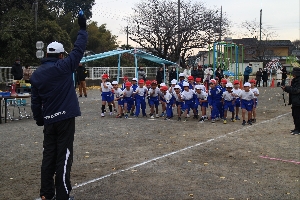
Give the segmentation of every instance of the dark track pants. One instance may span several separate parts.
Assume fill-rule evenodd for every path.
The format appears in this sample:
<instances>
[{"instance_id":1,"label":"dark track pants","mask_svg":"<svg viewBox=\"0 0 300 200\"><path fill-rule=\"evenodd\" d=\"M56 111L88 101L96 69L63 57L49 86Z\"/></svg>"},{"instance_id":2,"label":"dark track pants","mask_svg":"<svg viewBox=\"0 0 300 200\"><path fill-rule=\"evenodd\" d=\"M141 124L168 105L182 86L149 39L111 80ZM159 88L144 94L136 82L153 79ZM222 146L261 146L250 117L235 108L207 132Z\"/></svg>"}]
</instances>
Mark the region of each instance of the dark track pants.
<instances>
[{"instance_id":1,"label":"dark track pants","mask_svg":"<svg viewBox=\"0 0 300 200\"><path fill-rule=\"evenodd\" d=\"M292 106L292 114L294 122L295 128L296 129L299 131L300 131L300 106Z\"/></svg>"},{"instance_id":2,"label":"dark track pants","mask_svg":"<svg viewBox=\"0 0 300 200\"><path fill-rule=\"evenodd\" d=\"M41 183L40 196L44 196L48 199L51 199L55 194L56 189L56 200L67 200L72 189L70 181L70 175L71 167L73 159L73 145L75 130L75 118L71 118L66 120L65 120L51 124L47 124L44 126L43 157L41 169ZM55 185L53 178L55 174Z\"/></svg>"}]
</instances>

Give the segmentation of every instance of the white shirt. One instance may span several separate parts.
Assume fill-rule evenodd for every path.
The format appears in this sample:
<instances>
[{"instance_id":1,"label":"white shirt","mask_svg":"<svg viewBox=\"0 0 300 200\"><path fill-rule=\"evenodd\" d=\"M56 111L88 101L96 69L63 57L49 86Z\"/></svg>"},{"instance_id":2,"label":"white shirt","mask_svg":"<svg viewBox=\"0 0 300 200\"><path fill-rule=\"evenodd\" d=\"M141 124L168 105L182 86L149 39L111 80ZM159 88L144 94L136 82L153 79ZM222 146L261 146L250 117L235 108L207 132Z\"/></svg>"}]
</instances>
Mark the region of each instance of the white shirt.
<instances>
[{"instance_id":1,"label":"white shirt","mask_svg":"<svg viewBox=\"0 0 300 200\"><path fill-rule=\"evenodd\" d=\"M110 92L113 87L112 86L110 83L111 82L105 82L106 86L107 86L109 87L105 88L102 82L101 85L102 92Z\"/></svg>"},{"instance_id":2,"label":"white shirt","mask_svg":"<svg viewBox=\"0 0 300 200\"><path fill-rule=\"evenodd\" d=\"M224 93L223 91L222 98L227 101L231 101L235 99L233 92L231 93L230 93L227 91L225 91Z\"/></svg>"},{"instance_id":3,"label":"white shirt","mask_svg":"<svg viewBox=\"0 0 300 200\"><path fill-rule=\"evenodd\" d=\"M240 95L240 98L244 100L248 100L247 101L255 99L254 98L254 93L250 90L249 92L245 92L243 89Z\"/></svg>"},{"instance_id":4,"label":"white shirt","mask_svg":"<svg viewBox=\"0 0 300 200\"><path fill-rule=\"evenodd\" d=\"M196 95L198 99L205 100L207 100L208 94L206 92L202 91L199 93L195 92Z\"/></svg>"},{"instance_id":5,"label":"white shirt","mask_svg":"<svg viewBox=\"0 0 300 200\"><path fill-rule=\"evenodd\" d=\"M116 91L115 89L115 94L116 98L119 98L123 96L123 91L119 88L118 87Z\"/></svg>"},{"instance_id":6,"label":"white shirt","mask_svg":"<svg viewBox=\"0 0 300 200\"><path fill-rule=\"evenodd\" d=\"M175 93L177 92L174 92L172 93L177 102L182 102L181 98L180 100L179 97L180 96L182 95L181 92L178 94ZM179 96L178 97L178 95L179 95Z\"/></svg>"},{"instance_id":7,"label":"white shirt","mask_svg":"<svg viewBox=\"0 0 300 200\"><path fill-rule=\"evenodd\" d=\"M233 93L237 95L236 98L239 98L242 91L240 88L236 89L232 88L234 89L232 89Z\"/></svg>"},{"instance_id":8,"label":"white shirt","mask_svg":"<svg viewBox=\"0 0 300 200\"><path fill-rule=\"evenodd\" d=\"M252 89L252 88L249 89L255 94L259 94L259 90L255 87L255 88ZM257 96L255 96L253 97L257 99Z\"/></svg>"},{"instance_id":9,"label":"white shirt","mask_svg":"<svg viewBox=\"0 0 300 200\"><path fill-rule=\"evenodd\" d=\"M186 90L182 91L182 99L185 100L191 100L193 97L194 91L193 90L185 91Z\"/></svg>"},{"instance_id":10,"label":"white shirt","mask_svg":"<svg viewBox=\"0 0 300 200\"><path fill-rule=\"evenodd\" d=\"M131 88L128 90L125 88L123 91L123 96L126 97L131 97L133 93L133 88Z\"/></svg>"},{"instance_id":11,"label":"white shirt","mask_svg":"<svg viewBox=\"0 0 300 200\"><path fill-rule=\"evenodd\" d=\"M148 90L144 85L141 89L141 87L136 88L136 92L135 90L136 95L143 96L145 96Z\"/></svg>"},{"instance_id":12,"label":"white shirt","mask_svg":"<svg viewBox=\"0 0 300 200\"><path fill-rule=\"evenodd\" d=\"M160 91L159 88L156 87L154 90L151 88L149 89L149 93L147 93L151 96L149 97L157 97L158 96Z\"/></svg>"},{"instance_id":13,"label":"white shirt","mask_svg":"<svg viewBox=\"0 0 300 200\"><path fill-rule=\"evenodd\" d=\"M164 99L165 99L167 103L169 103L172 97L172 95L168 92L170 91L166 91L166 94L164 94Z\"/></svg>"}]
</instances>

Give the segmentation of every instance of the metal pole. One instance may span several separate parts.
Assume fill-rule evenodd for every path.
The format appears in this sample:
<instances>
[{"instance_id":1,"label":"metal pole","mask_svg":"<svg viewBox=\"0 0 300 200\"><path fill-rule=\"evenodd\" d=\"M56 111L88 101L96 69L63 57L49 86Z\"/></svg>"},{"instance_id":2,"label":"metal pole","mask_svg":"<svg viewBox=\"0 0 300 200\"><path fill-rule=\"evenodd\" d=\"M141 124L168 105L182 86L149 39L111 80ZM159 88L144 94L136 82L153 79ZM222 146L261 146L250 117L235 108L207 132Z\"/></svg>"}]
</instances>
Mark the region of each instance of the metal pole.
<instances>
[{"instance_id":1,"label":"metal pole","mask_svg":"<svg viewBox=\"0 0 300 200\"><path fill-rule=\"evenodd\" d=\"M262 8L260 11L260 43L261 41L262 27Z\"/></svg>"},{"instance_id":2,"label":"metal pole","mask_svg":"<svg viewBox=\"0 0 300 200\"><path fill-rule=\"evenodd\" d=\"M129 49L128 44L128 25L126 29L127 37L127 41L126 50L128 50Z\"/></svg>"},{"instance_id":3,"label":"metal pole","mask_svg":"<svg viewBox=\"0 0 300 200\"><path fill-rule=\"evenodd\" d=\"M216 57L215 53L216 47L216 43L213 43L213 70L215 73L216 64ZM214 72L213 75L214 79L215 78L215 74Z\"/></svg>"},{"instance_id":4,"label":"metal pole","mask_svg":"<svg viewBox=\"0 0 300 200\"><path fill-rule=\"evenodd\" d=\"M119 83L120 71L120 64L121 60L120 62L121 58L121 54L119 54L118 65L118 73L117 80Z\"/></svg>"},{"instance_id":5,"label":"metal pole","mask_svg":"<svg viewBox=\"0 0 300 200\"><path fill-rule=\"evenodd\" d=\"M210 60L211 56L210 47L210 43L209 41L208 50L208 57L209 61L208 59L208 65L210 65L211 58Z\"/></svg>"}]
</instances>

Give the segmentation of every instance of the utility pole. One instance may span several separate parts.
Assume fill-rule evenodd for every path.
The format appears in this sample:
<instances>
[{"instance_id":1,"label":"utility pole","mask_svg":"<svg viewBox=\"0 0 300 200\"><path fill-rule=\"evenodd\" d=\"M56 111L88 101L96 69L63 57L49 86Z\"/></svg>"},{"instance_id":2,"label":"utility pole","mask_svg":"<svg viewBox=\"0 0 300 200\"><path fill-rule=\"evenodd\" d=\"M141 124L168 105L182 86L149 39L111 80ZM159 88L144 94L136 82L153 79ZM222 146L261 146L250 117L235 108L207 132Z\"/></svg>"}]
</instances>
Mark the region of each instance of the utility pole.
<instances>
[{"instance_id":1,"label":"utility pole","mask_svg":"<svg viewBox=\"0 0 300 200\"><path fill-rule=\"evenodd\" d=\"M260 11L260 41L261 41L262 27L262 8Z\"/></svg>"},{"instance_id":2,"label":"utility pole","mask_svg":"<svg viewBox=\"0 0 300 200\"><path fill-rule=\"evenodd\" d=\"M126 28L127 37L127 41L126 50L130 49L128 47L128 25Z\"/></svg>"},{"instance_id":3,"label":"utility pole","mask_svg":"<svg viewBox=\"0 0 300 200\"><path fill-rule=\"evenodd\" d=\"M180 35L181 30L179 29L181 29L180 24L180 0L178 0L178 40L177 47L178 49L177 50L179 59L178 57L178 64L180 67L180 54L181 50L180 45L181 33Z\"/></svg>"},{"instance_id":4,"label":"utility pole","mask_svg":"<svg viewBox=\"0 0 300 200\"><path fill-rule=\"evenodd\" d=\"M222 30L222 5L221 8L220 20L219 29L220 27L219 32L219 40L217 41L221 42Z\"/></svg>"}]
</instances>

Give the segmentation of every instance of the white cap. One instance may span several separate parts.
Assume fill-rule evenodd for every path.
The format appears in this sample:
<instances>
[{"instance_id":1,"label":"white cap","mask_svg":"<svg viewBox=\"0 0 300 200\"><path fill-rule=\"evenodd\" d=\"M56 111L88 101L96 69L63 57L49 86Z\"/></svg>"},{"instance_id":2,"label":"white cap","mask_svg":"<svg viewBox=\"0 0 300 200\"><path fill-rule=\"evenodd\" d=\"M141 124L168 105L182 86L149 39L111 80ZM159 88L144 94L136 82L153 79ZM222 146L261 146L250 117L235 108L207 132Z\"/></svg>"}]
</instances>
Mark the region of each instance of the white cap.
<instances>
[{"instance_id":1,"label":"white cap","mask_svg":"<svg viewBox=\"0 0 300 200\"><path fill-rule=\"evenodd\" d=\"M184 82L183 85L183 87L189 86L189 83L188 82Z\"/></svg>"},{"instance_id":2,"label":"white cap","mask_svg":"<svg viewBox=\"0 0 300 200\"><path fill-rule=\"evenodd\" d=\"M184 77L185 76L184 73L180 73L179 76L180 77Z\"/></svg>"},{"instance_id":3,"label":"white cap","mask_svg":"<svg viewBox=\"0 0 300 200\"><path fill-rule=\"evenodd\" d=\"M171 84L177 84L177 80L175 79L174 78L171 82Z\"/></svg>"},{"instance_id":4,"label":"white cap","mask_svg":"<svg viewBox=\"0 0 300 200\"><path fill-rule=\"evenodd\" d=\"M174 85L176 86L174 88L180 89L182 88L178 85Z\"/></svg>"},{"instance_id":5,"label":"white cap","mask_svg":"<svg viewBox=\"0 0 300 200\"><path fill-rule=\"evenodd\" d=\"M117 81L113 81L112 84L113 85L117 85L119 83Z\"/></svg>"},{"instance_id":6,"label":"white cap","mask_svg":"<svg viewBox=\"0 0 300 200\"><path fill-rule=\"evenodd\" d=\"M226 87L230 88L234 88L233 87L232 83L228 83L227 82Z\"/></svg>"},{"instance_id":7,"label":"white cap","mask_svg":"<svg viewBox=\"0 0 300 200\"><path fill-rule=\"evenodd\" d=\"M198 88L200 90L201 88L202 90L201 85L196 85L195 87L196 91Z\"/></svg>"},{"instance_id":8,"label":"white cap","mask_svg":"<svg viewBox=\"0 0 300 200\"><path fill-rule=\"evenodd\" d=\"M160 86L166 86L166 84L165 83L161 83Z\"/></svg>"},{"instance_id":9,"label":"white cap","mask_svg":"<svg viewBox=\"0 0 300 200\"><path fill-rule=\"evenodd\" d=\"M251 87L251 84L248 82L247 81L244 85L244 87Z\"/></svg>"},{"instance_id":10,"label":"white cap","mask_svg":"<svg viewBox=\"0 0 300 200\"><path fill-rule=\"evenodd\" d=\"M214 79L212 79L208 82L213 83L215 84L216 82L216 80Z\"/></svg>"},{"instance_id":11,"label":"white cap","mask_svg":"<svg viewBox=\"0 0 300 200\"><path fill-rule=\"evenodd\" d=\"M55 41L55 42L50 43L47 47L47 53L60 53L65 52L64 48L62 44Z\"/></svg>"},{"instance_id":12,"label":"white cap","mask_svg":"<svg viewBox=\"0 0 300 200\"><path fill-rule=\"evenodd\" d=\"M132 78L132 81L137 81L137 78Z\"/></svg>"},{"instance_id":13,"label":"white cap","mask_svg":"<svg viewBox=\"0 0 300 200\"><path fill-rule=\"evenodd\" d=\"M106 82L106 85L109 86L112 84L110 82Z\"/></svg>"}]
</instances>

